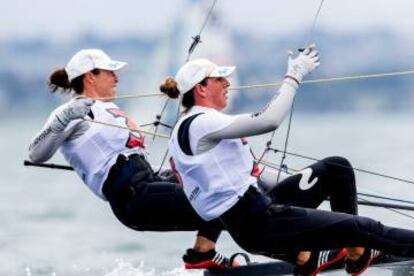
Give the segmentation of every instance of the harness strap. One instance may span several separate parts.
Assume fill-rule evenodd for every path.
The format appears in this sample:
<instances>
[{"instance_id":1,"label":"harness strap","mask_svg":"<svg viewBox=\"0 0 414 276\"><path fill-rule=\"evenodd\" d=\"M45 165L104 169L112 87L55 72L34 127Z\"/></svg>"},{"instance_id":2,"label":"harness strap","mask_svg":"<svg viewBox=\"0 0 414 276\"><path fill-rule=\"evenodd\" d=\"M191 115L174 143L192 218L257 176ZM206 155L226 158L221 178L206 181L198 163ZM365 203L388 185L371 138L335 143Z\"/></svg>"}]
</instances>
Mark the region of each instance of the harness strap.
<instances>
[{"instance_id":1,"label":"harness strap","mask_svg":"<svg viewBox=\"0 0 414 276\"><path fill-rule=\"evenodd\" d=\"M191 116L190 116L183 121L180 126L178 132L178 143L180 147L181 150L187 155L194 155L192 151L191 151L189 135L189 128L193 120L197 117L204 113L199 113Z\"/></svg>"}]
</instances>

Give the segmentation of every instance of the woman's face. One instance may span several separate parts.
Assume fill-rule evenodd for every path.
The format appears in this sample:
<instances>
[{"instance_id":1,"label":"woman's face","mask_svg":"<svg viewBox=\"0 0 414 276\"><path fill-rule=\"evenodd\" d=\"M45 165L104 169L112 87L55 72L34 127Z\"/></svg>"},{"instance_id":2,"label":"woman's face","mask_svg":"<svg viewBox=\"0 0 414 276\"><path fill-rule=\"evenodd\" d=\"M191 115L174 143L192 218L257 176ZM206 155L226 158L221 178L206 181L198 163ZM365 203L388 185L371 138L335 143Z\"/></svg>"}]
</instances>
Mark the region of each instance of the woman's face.
<instances>
[{"instance_id":1,"label":"woman's face","mask_svg":"<svg viewBox=\"0 0 414 276\"><path fill-rule=\"evenodd\" d=\"M230 85L230 83L227 78L221 77L211 77L207 79L207 84L204 88L208 91L207 95L207 99L209 103L209 106L217 110L221 110L225 108L227 105L228 95L227 97L228 92L228 88Z\"/></svg>"},{"instance_id":2,"label":"woman's face","mask_svg":"<svg viewBox=\"0 0 414 276\"><path fill-rule=\"evenodd\" d=\"M99 74L95 75L95 88L96 92L99 97L107 98L115 97L118 80L118 78L114 71L104 70L100 70Z\"/></svg>"}]
</instances>

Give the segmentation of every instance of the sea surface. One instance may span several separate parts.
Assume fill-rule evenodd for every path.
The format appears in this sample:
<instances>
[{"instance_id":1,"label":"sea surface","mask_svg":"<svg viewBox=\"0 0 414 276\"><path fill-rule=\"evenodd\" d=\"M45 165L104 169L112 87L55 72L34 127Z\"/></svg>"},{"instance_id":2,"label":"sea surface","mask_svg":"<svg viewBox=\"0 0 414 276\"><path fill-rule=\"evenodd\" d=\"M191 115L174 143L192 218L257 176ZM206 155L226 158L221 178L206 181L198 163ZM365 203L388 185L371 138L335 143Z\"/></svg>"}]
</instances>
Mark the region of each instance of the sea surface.
<instances>
[{"instance_id":1,"label":"sea surface","mask_svg":"<svg viewBox=\"0 0 414 276\"><path fill-rule=\"evenodd\" d=\"M203 275L198 271L185 271L182 267L181 257L185 250L193 245L195 233L173 232L169 233L137 232L127 228L117 221L107 204L93 195L73 172L23 166L23 160L27 158L27 150L30 141L46 119L45 115L24 114L19 116L5 117L0 119L0 258L0 275L23 275L28 276L53 275L85 275L120 276L161 275ZM288 147L288 151L319 159L337 154L346 157L357 167L414 181L414 134L413 113L368 113L313 114L294 114ZM360 191L401 199L414 200L414 185L357 172L357 182ZM414 220L382 208L360 207L360 214L377 218L387 224L414 229ZM153 164L159 164L166 147L166 141L148 138ZM218 250L228 255L241 250L225 232L218 241ZM286 161L290 169L298 169L313 162L288 155ZM249 139L258 156L262 151L269 135ZM287 122L275 134L274 146L282 149ZM271 153L265 158L278 163L281 155ZM54 163L65 163L59 153L50 161ZM254 261L264 261L269 259L259 256L250 256Z\"/></svg>"}]
</instances>

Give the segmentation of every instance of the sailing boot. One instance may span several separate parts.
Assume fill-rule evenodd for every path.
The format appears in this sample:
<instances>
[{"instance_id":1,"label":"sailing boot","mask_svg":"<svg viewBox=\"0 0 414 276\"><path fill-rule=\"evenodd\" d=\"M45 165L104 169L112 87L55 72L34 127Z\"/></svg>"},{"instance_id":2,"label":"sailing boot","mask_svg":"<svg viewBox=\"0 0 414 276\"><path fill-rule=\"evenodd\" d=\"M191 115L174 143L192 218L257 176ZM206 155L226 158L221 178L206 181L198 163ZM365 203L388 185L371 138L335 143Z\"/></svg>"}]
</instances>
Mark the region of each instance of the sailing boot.
<instances>
[{"instance_id":1,"label":"sailing boot","mask_svg":"<svg viewBox=\"0 0 414 276\"><path fill-rule=\"evenodd\" d=\"M345 268L347 272L354 276L359 275L367 269L369 265L378 264L382 264L400 262L412 260L412 257L402 257L384 253L380 251L372 249L366 249L361 257L355 261L347 259L345 261Z\"/></svg>"},{"instance_id":2,"label":"sailing boot","mask_svg":"<svg viewBox=\"0 0 414 276\"><path fill-rule=\"evenodd\" d=\"M321 271L334 269L343 267L345 258L347 253L346 249L336 249L334 250L328 250L312 252L309 260L303 265L296 265L294 272L294 275L299 276L313 276L317 275Z\"/></svg>"},{"instance_id":3,"label":"sailing boot","mask_svg":"<svg viewBox=\"0 0 414 276\"><path fill-rule=\"evenodd\" d=\"M193 249L187 249L186 253L183 255L183 259L186 269L218 269L227 267L231 267L238 266L237 262L230 263L230 259L224 256L217 252L213 249L207 252L198 252Z\"/></svg>"},{"instance_id":4,"label":"sailing boot","mask_svg":"<svg viewBox=\"0 0 414 276\"><path fill-rule=\"evenodd\" d=\"M348 258L346 258L345 263L345 269L347 273L353 276L357 276L362 274L369 266L372 262L373 264L377 258L382 255L380 251L373 249L366 248L364 252L358 259L354 261Z\"/></svg>"}]
</instances>

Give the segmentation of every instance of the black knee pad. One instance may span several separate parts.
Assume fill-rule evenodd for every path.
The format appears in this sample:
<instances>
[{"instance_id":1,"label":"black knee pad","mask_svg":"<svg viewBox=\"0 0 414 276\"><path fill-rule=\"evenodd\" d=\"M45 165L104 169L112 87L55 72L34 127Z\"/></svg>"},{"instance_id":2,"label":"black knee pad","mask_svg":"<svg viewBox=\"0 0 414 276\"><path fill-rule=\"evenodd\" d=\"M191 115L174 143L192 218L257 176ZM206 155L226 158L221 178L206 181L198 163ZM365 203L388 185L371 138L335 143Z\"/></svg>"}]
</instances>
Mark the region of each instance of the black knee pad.
<instances>
[{"instance_id":1,"label":"black knee pad","mask_svg":"<svg viewBox=\"0 0 414 276\"><path fill-rule=\"evenodd\" d=\"M352 166L349 160L343 157L339 156L332 156L330 157L324 158L322 161L324 162L326 166L331 167L336 167L339 169L352 169Z\"/></svg>"},{"instance_id":2,"label":"black knee pad","mask_svg":"<svg viewBox=\"0 0 414 276\"><path fill-rule=\"evenodd\" d=\"M346 158L338 156L332 156L334 157L329 157L322 160L323 161L331 176L334 177L346 176L354 179L355 177L353 168L351 164Z\"/></svg>"}]
</instances>

